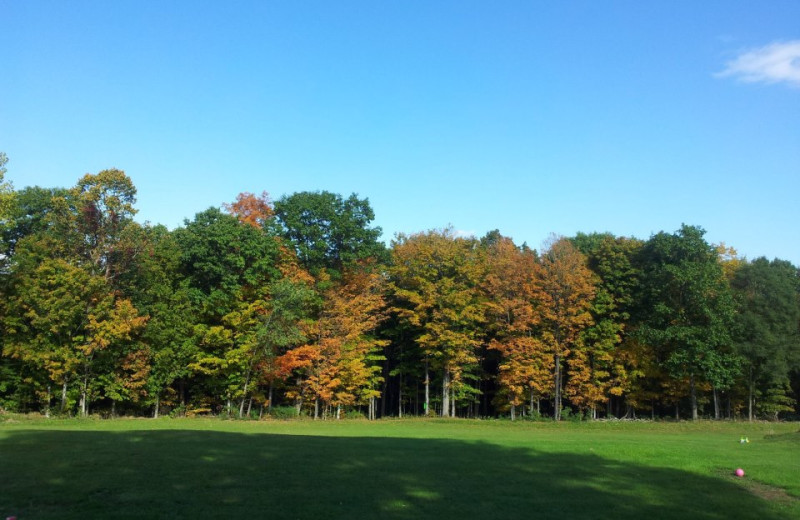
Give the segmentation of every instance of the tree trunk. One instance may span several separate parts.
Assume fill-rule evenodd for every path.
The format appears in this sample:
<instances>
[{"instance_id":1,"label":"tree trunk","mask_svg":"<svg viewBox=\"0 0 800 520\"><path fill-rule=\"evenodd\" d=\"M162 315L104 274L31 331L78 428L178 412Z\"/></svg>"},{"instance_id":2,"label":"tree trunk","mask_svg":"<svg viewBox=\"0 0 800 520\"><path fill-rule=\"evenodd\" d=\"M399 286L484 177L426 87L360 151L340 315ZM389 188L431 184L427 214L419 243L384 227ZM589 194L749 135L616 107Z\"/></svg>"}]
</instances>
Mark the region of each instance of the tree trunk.
<instances>
[{"instance_id":1,"label":"tree trunk","mask_svg":"<svg viewBox=\"0 0 800 520\"><path fill-rule=\"evenodd\" d=\"M424 380L425 388L424 415L430 415L430 386L429 367L426 359L425 370L425 382Z\"/></svg>"},{"instance_id":2,"label":"tree trunk","mask_svg":"<svg viewBox=\"0 0 800 520\"><path fill-rule=\"evenodd\" d=\"M273 390L274 384L272 380L270 380L270 382L268 394L268 413L272 413L273 403Z\"/></svg>"},{"instance_id":3,"label":"tree trunk","mask_svg":"<svg viewBox=\"0 0 800 520\"><path fill-rule=\"evenodd\" d=\"M336 419L339 420L340 420L341 416L341 405L337 405L336 412Z\"/></svg>"},{"instance_id":4,"label":"tree trunk","mask_svg":"<svg viewBox=\"0 0 800 520\"><path fill-rule=\"evenodd\" d=\"M179 387L180 399L180 405L182 412L181 411L182 416L185 416L186 410L186 400L185 383L184 379L180 379Z\"/></svg>"},{"instance_id":5,"label":"tree trunk","mask_svg":"<svg viewBox=\"0 0 800 520\"><path fill-rule=\"evenodd\" d=\"M698 415L697 400L695 380L693 373L690 377L690 392L691 402L692 420L695 421L698 419Z\"/></svg>"},{"instance_id":6,"label":"tree trunk","mask_svg":"<svg viewBox=\"0 0 800 520\"><path fill-rule=\"evenodd\" d=\"M159 418L160 399L160 395L156 395L156 398L154 406L154 412L153 416L154 420Z\"/></svg>"},{"instance_id":7,"label":"tree trunk","mask_svg":"<svg viewBox=\"0 0 800 520\"><path fill-rule=\"evenodd\" d=\"M449 392L450 388L450 372L445 368L443 374L442 409L441 413L442 417L446 417L449 415L450 407Z\"/></svg>"},{"instance_id":8,"label":"tree trunk","mask_svg":"<svg viewBox=\"0 0 800 520\"><path fill-rule=\"evenodd\" d=\"M300 416L303 402L302 393L302 380L299 376L296 381L297 381L298 391L298 395L295 406L297 411L297 415Z\"/></svg>"},{"instance_id":9,"label":"tree trunk","mask_svg":"<svg viewBox=\"0 0 800 520\"><path fill-rule=\"evenodd\" d=\"M560 421L561 417L561 382L560 359L560 354L554 354L554 372L555 370L554 379L554 421Z\"/></svg>"},{"instance_id":10,"label":"tree trunk","mask_svg":"<svg viewBox=\"0 0 800 520\"><path fill-rule=\"evenodd\" d=\"M63 382L62 387L61 398L60 413L64 413L66 409L67 392L68 384L68 380L66 377Z\"/></svg>"},{"instance_id":11,"label":"tree trunk","mask_svg":"<svg viewBox=\"0 0 800 520\"><path fill-rule=\"evenodd\" d=\"M111 418L115 418L116 416L116 400L112 400L111 417Z\"/></svg>"},{"instance_id":12,"label":"tree trunk","mask_svg":"<svg viewBox=\"0 0 800 520\"><path fill-rule=\"evenodd\" d=\"M245 382L244 384L242 397L239 408L239 419L243 418L244 412L244 406L247 399L251 369L249 367L245 377Z\"/></svg>"},{"instance_id":13,"label":"tree trunk","mask_svg":"<svg viewBox=\"0 0 800 520\"><path fill-rule=\"evenodd\" d=\"M716 387L712 387L712 389L714 408L715 420L719 420L720 418L720 414L719 399Z\"/></svg>"},{"instance_id":14,"label":"tree trunk","mask_svg":"<svg viewBox=\"0 0 800 520\"><path fill-rule=\"evenodd\" d=\"M84 375L81 391L80 404L81 416L85 418L88 414L88 405L87 401L88 395L88 375Z\"/></svg>"},{"instance_id":15,"label":"tree trunk","mask_svg":"<svg viewBox=\"0 0 800 520\"><path fill-rule=\"evenodd\" d=\"M244 416L244 408L247 397L248 396L244 395L243 396L239 404L238 417L241 420Z\"/></svg>"},{"instance_id":16,"label":"tree trunk","mask_svg":"<svg viewBox=\"0 0 800 520\"><path fill-rule=\"evenodd\" d=\"M399 373L398 392L398 417L401 418L403 417L403 413L402 398L403 397L402 390L402 386L403 382L402 377L402 372Z\"/></svg>"},{"instance_id":17,"label":"tree trunk","mask_svg":"<svg viewBox=\"0 0 800 520\"><path fill-rule=\"evenodd\" d=\"M534 414L534 392L532 387L530 390L530 415L533 416Z\"/></svg>"},{"instance_id":18,"label":"tree trunk","mask_svg":"<svg viewBox=\"0 0 800 520\"><path fill-rule=\"evenodd\" d=\"M246 415L249 419L250 416L252 406L253 398L252 396L251 396L248 401L248 407L247 405Z\"/></svg>"},{"instance_id":19,"label":"tree trunk","mask_svg":"<svg viewBox=\"0 0 800 520\"><path fill-rule=\"evenodd\" d=\"M46 418L50 418L50 411L51 391L51 387L49 384L47 387L46 401L45 408L45 416Z\"/></svg>"},{"instance_id":20,"label":"tree trunk","mask_svg":"<svg viewBox=\"0 0 800 520\"><path fill-rule=\"evenodd\" d=\"M510 415L511 421L514 421L515 419L515 406L512 402L510 410Z\"/></svg>"},{"instance_id":21,"label":"tree trunk","mask_svg":"<svg viewBox=\"0 0 800 520\"><path fill-rule=\"evenodd\" d=\"M319 417L319 398L317 397L314 402L314 420L317 420Z\"/></svg>"},{"instance_id":22,"label":"tree trunk","mask_svg":"<svg viewBox=\"0 0 800 520\"><path fill-rule=\"evenodd\" d=\"M751 365L749 372L749 378L748 401L748 420L752 422L753 420L754 390L753 371Z\"/></svg>"},{"instance_id":23,"label":"tree trunk","mask_svg":"<svg viewBox=\"0 0 800 520\"><path fill-rule=\"evenodd\" d=\"M383 383L382 390L380 394L381 416L384 417L387 415L387 405L390 399L390 394L391 390L389 386L388 365L384 371L388 374ZM377 397L374 406L374 412L377 419L377 410L378 402Z\"/></svg>"},{"instance_id":24,"label":"tree trunk","mask_svg":"<svg viewBox=\"0 0 800 520\"><path fill-rule=\"evenodd\" d=\"M675 405L675 418L676 420L680 420L680 416L679 401L676 400Z\"/></svg>"}]
</instances>

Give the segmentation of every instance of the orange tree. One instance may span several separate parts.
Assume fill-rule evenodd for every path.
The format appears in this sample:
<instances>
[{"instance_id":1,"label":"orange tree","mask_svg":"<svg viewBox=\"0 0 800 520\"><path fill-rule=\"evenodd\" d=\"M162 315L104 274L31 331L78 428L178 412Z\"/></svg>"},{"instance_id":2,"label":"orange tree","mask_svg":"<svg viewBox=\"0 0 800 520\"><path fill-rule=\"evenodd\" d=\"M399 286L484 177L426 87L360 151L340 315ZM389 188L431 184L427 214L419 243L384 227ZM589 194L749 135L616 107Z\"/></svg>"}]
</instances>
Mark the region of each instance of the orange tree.
<instances>
[{"instance_id":1,"label":"orange tree","mask_svg":"<svg viewBox=\"0 0 800 520\"><path fill-rule=\"evenodd\" d=\"M541 319L534 306L533 298L537 259L533 251L517 247L510 238L497 237L486 244L487 256L487 270L482 286L487 298L487 329L493 335L487 347L500 353L497 378L500 388L496 401L500 409L510 407L511 419L515 418L516 410L529 396L532 410L534 401L549 393L547 382L552 366L552 360L545 349L542 341L532 333Z\"/></svg>"},{"instance_id":2,"label":"orange tree","mask_svg":"<svg viewBox=\"0 0 800 520\"><path fill-rule=\"evenodd\" d=\"M540 323L540 336L553 361L554 420L561 420L562 394L564 383L564 361L571 357L570 377L572 381L569 391L572 401L580 407L585 406L587 397L583 387L587 380L584 347L581 336L583 331L593 323L590 311L595 292L592 272L586 267L586 259L566 238L558 238L553 240L542 256L538 265L534 291Z\"/></svg>"}]
</instances>

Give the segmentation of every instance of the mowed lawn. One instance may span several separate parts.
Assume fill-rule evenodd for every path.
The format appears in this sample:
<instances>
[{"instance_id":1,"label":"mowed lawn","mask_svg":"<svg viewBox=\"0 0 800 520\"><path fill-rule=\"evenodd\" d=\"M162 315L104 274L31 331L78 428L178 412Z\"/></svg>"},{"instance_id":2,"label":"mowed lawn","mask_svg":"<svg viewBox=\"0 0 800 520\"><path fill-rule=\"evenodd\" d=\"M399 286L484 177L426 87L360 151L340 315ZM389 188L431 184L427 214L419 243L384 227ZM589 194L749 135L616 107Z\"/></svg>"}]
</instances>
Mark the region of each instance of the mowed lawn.
<instances>
[{"instance_id":1,"label":"mowed lawn","mask_svg":"<svg viewBox=\"0 0 800 520\"><path fill-rule=\"evenodd\" d=\"M213 419L27 420L0 421L0 518L37 519L151 518L388 519L573 519L773 519L800 518L800 426L796 423L652 423L648 422L544 423L423 419L367 421L285 421L242 422ZM745 479L732 476L738 466L746 471ZM750 444L739 444L740 436L748 436Z\"/></svg>"}]
</instances>

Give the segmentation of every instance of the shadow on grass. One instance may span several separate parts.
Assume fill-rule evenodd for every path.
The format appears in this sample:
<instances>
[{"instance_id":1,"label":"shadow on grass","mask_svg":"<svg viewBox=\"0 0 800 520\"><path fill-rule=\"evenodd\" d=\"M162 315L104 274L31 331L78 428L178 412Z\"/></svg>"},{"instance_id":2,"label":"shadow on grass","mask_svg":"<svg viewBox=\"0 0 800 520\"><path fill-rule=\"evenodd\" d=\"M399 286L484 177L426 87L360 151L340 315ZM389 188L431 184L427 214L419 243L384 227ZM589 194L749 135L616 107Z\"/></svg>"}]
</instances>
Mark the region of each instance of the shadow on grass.
<instances>
[{"instance_id":1,"label":"shadow on grass","mask_svg":"<svg viewBox=\"0 0 800 520\"><path fill-rule=\"evenodd\" d=\"M0 443L0 517L16 514L20 520L39 518L156 518L417 519L424 518L541 519L604 518L685 519L780 518L776 511L735 483L675 470L622 463L591 455L557 454L471 442L423 439L323 437L212 432L182 430L121 432L11 431Z\"/></svg>"}]
</instances>

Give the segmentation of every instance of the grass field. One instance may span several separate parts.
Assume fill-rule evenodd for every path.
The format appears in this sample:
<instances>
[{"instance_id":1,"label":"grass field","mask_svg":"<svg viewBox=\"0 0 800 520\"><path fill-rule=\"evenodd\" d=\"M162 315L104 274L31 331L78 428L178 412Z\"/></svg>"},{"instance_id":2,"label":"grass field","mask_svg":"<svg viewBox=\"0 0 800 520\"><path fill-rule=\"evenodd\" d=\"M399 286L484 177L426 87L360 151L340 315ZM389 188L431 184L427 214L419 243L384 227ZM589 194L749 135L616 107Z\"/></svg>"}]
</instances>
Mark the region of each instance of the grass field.
<instances>
[{"instance_id":1,"label":"grass field","mask_svg":"<svg viewBox=\"0 0 800 520\"><path fill-rule=\"evenodd\" d=\"M15 515L20 520L45 518L190 518L351 519L374 518L401 519L570 519L574 518L645 519L780 519L800 517L800 424L703 422L695 423L604 422L559 424L461 420L293 421L236 422L213 419L31 420L21 417L0 422L0 518ZM746 470L746 478L732 476L737 466ZM752 442L740 445L743 434Z\"/></svg>"}]
</instances>

